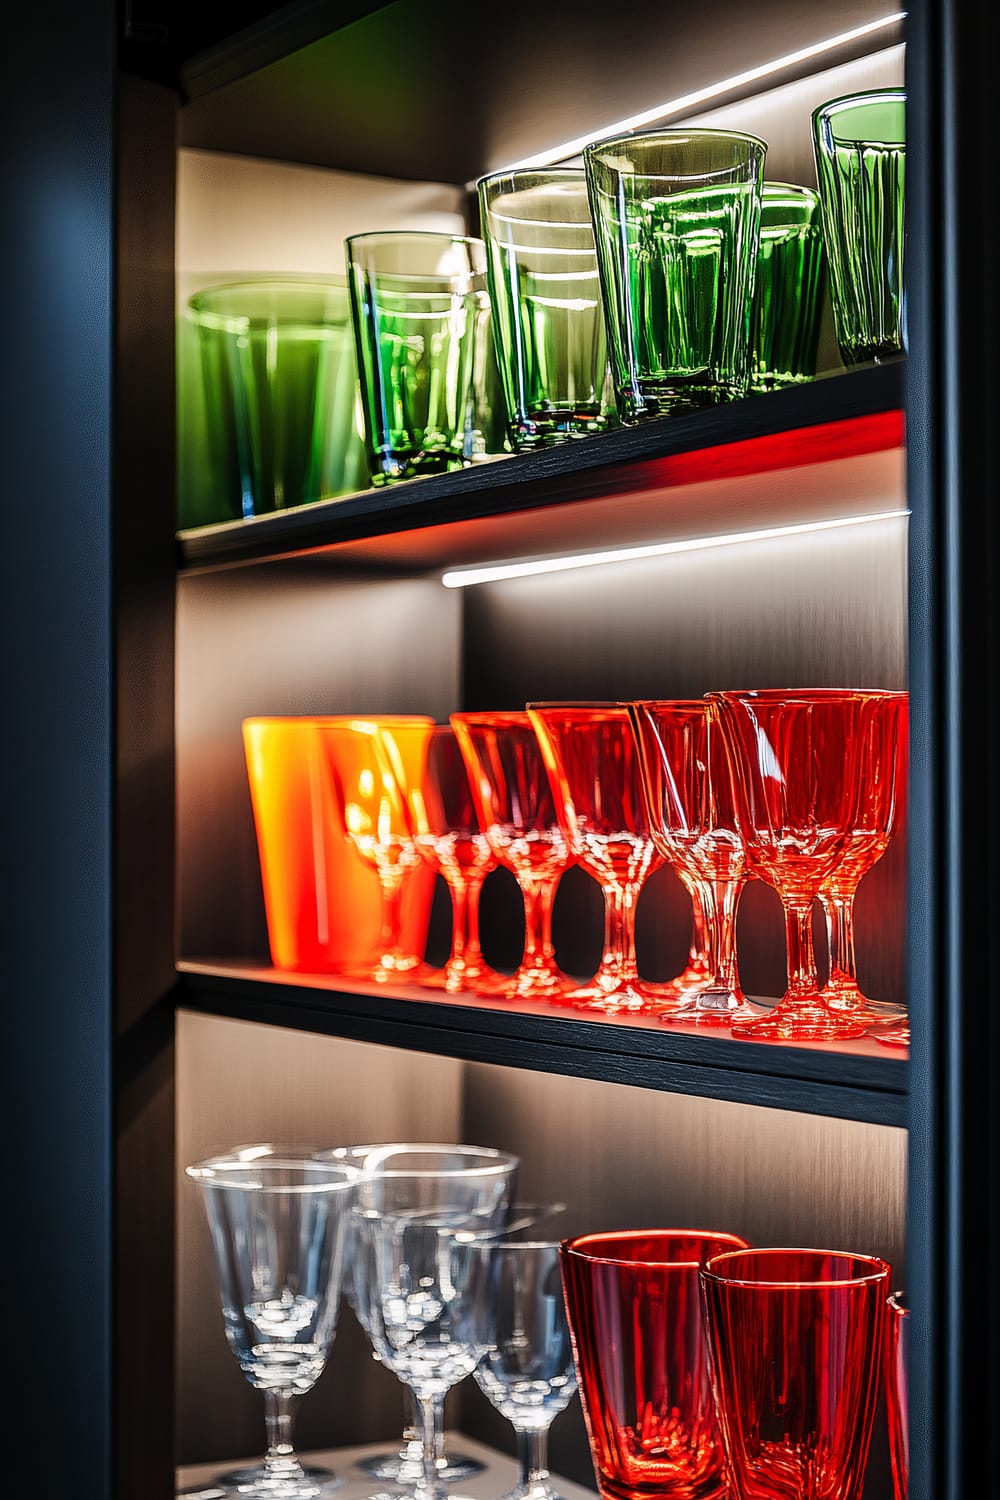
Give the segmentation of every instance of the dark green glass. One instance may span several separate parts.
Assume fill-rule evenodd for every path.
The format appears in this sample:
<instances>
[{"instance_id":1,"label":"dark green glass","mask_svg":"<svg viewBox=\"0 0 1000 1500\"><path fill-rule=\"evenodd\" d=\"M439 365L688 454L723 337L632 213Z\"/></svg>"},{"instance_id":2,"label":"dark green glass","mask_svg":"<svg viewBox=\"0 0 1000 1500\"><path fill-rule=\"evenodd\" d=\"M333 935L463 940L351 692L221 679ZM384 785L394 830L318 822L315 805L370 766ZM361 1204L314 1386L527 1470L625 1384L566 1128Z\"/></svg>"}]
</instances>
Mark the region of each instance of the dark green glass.
<instances>
[{"instance_id":1,"label":"dark green glass","mask_svg":"<svg viewBox=\"0 0 1000 1500\"><path fill-rule=\"evenodd\" d=\"M822 225L830 273L830 291L837 341L846 365L883 360L903 353L905 339L904 282L905 89L898 88L865 92L827 102L812 114L814 147L822 211Z\"/></svg>"},{"instance_id":2,"label":"dark green glass","mask_svg":"<svg viewBox=\"0 0 1000 1500\"><path fill-rule=\"evenodd\" d=\"M818 195L807 187L777 182L764 182L762 193L761 222L757 283L751 314L751 344L754 359L752 389L763 392L814 378L826 275Z\"/></svg>"},{"instance_id":3,"label":"dark green glass","mask_svg":"<svg viewBox=\"0 0 1000 1500\"><path fill-rule=\"evenodd\" d=\"M754 137L729 131L677 129L592 143L584 151L616 396L622 421L635 422L666 413L729 401L747 393L750 374L749 320L756 275L765 144Z\"/></svg>"},{"instance_id":4,"label":"dark green glass","mask_svg":"<svg viewBox=\"0 0 1000 1500\"><path fill-rule=\"evenodd\" d=\"M501 173L483 179L478 183L483 238L487 249L489 283L497 357L513 444L520 452L553 445L617 425L617 412L609 377L605 325L586 179L582 169L564 169Z\"/></svg>"},{"instance_id":5,"label":"dark green glass","mask_svg":"<svg viewBox=\"0 0 1000 1500\"><path fill-rule=\"evenodd\" d=\"M456 469L498 455L504 444L500 393L496 378L484 244L477 238L417 231L372 233L348 238L346 248L369 466L375 485Z\"/></svg>"},{"instance_id":6,"label":"dark green glass","mask_svg":"<svg viewBox=\"0 0 1000 1500\"><path fill-rule=\"evenodd\" d=\"M247 517L295 506L369 486L358 412L356 359L346 283L334 279L290 276L208 287L189 299L189 315L197 329L201 350L204 431L211 446L210 461L228 491L235 477L238 495L220 494L218 518Z\"/></svg>"}]
</instances>

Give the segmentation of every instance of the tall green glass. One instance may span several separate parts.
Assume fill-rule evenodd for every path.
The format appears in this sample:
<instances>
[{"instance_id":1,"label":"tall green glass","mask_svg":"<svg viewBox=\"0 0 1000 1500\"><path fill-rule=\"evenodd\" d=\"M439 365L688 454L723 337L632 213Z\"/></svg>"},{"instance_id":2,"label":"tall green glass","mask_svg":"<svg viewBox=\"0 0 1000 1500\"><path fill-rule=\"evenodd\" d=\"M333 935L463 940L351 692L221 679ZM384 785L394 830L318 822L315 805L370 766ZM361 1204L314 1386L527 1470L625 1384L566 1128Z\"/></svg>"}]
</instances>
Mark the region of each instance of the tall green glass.
<instances>
[{"instance_id":1,"label":"tall green glass","mask_svg":"<svg viewBox=\"0 0 1000 1500\"><path fill-rule=\"evenodd\" d=\"M513 445L519 452L552 445L618 425L614 396L609 377L606 338L593 229L584 171L569 169L509 172L485 177L478 184L482 231L487 249L489 282L497 356Z\"/></svg>"},{"instance_id":2,"label":"tall green glass","mask_svg":"<svg viewBox=\"0 0 1000 1500\"><path fill-rule=\"evenodd\" d=\"M218 519L249 517L369 487L358 413L357 367L346 283L335 279L286 276L208 287L189 299L189 316L197 327L201 349L206 435L215 448L209 460L224 485L239 492L219 497Z\"/></svg>"},{"instance_id":3,"label":"tall green glass","mask_svg":"<svg viewBox=\"0 0 1000 1500\"><path fill-rule=\"evenodd\" d=\"M897 88L864 92L830 101L819 107L812 115L814 148L822 209L822 225L830 271L830 288L836 334L842 358L847 366L881 360L902 354L905 342L904 243L905 126L905 89Z\"/></svg>"},{"instance_id":4,"label":"tall green glass","mask_svg":"<svg viewBox=\"0 0 1000 1500\"><path fill-rule=\"evenodd\" d=\"M730 131L673 129L642 135L627 135L589 144L584 151L618 409L623 421L633 423L662 414L725 402L746 394L750 375L749 319L756 277L765 143L752 136Z\"/></svg>"},{"instance_id":5,"label":"tall green glass","mask_svg":"<svg viewBox=\"0 0 1000 1500\"><path fill-rule=\"evenodd\" d=\"M498 386L491 395L491 378L496 378L484 242L476 238L419 231L389 231L354 236L345 241L370 473L375 485L456 469L502 452L503 437Z\"/></svg>"},{"instance_id":6,"label":"tall green glass","mask_svg":"<svg viewBox=\"0 0 1000 1500\"><path fill-rule=\"evenodd\" d=\"M807 187L777 182L764 182L762 193L761 222L757 283L751 314L751 345L753 352L752 388L759 393L812 379L815 375L826 270L818 194Z\"/></svg>"}]
</instances>

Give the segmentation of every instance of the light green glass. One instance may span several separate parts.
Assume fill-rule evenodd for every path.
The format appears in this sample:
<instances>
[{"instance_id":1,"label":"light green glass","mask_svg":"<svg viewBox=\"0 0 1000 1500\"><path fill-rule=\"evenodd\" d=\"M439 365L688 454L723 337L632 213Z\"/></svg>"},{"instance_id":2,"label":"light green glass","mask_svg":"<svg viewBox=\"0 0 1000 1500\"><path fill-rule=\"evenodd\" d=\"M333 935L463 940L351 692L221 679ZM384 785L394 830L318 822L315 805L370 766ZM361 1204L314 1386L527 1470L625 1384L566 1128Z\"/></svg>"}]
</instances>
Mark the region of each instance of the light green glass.
<instances>
[{"instance_id":1,"label":"light green glass","mask_svg":"<svg viewBox=\"0 0 1000 1500\"><path fill-rule=\"evenodd\" d=\"M359 413L357 369L346 283L334 279L289 276L209 287L192 296L187 309L200 337L205 433L211 445L210 460L226 492L220 494L218 520L254 516L369 487Z\"/></svg>"},{"instance_id":2,"label":"light green glass","mask_svg":"<svg viewBox=\"0 0 1000 1500\"><path fill-rule=\"evenodd\" d=\"M826 275L818 194L807 187L777 182L764 182L762 193L761 222L757 283L751 314L751 347L753 351L752 389L761 393L814 378Z\"/></svg>"},{"instance_id":3,"label":"light green glass","mask_svg":"<svg viewBox=\"0 0 1000 1500\"><path fill-rule=\"evenodd\" d=\"M676 129L591 143L584 151L616 395L622 421L633 423L662 414L730 401L747 393L750 374L749 322L756 275L765 144L754 137L730 131Z\"/></svg>"},{"instance_id":4,"label":"light green glass","mask_svg":"<svg viewBox=\"0 0 1000 1500\"><path fill-rule=\"evenodd\" d=\"M812 113L814 148L822 209L822 224L830 272L830 287L835 329L842 358L847 365L881 361L902 354L905 341L905 308L904 281L905 89L897 88L865 92L827 102Z\"/></svg>"},{"instance_id":5,"label":"light green glass","mask_svg":"<svg viewBox=\"0 0 1000 1500\"><path fill-rule=\"evenodd\" d=\"M495 343L512 443L519 452L554 445L617 425L617 412L609 375L605 328L591 215L584 171L568 169L501 173L481 179L478 185L482 231L486 246Z\"/></svg>"},{"instance_id":6,"label":"light green glass","mask_svg":"<svg viewBox=\"0 0 1000 1500\"><path fill-rule=\"evenodd\" d=\"M504 436L487 286L485 248L480 239L447 234L387 231L352 237L345 241L370 473L375 485L451 470L492 457L503 450Z\"/></svg>"}]
</instances>

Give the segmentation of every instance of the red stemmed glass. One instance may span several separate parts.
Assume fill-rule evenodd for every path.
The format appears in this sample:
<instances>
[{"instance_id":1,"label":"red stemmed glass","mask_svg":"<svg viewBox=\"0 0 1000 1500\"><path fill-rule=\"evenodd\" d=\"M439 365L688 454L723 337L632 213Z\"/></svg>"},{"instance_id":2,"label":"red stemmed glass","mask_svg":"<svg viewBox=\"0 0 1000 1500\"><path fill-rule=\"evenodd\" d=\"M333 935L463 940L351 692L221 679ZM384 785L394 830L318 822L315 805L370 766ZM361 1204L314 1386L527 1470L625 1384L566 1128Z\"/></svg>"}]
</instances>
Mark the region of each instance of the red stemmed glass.
<instances>
[{"instance_id":1,"label":"red stemmed glass","mask_svg":"<svg viewBox=\"0 0 1000 1500\"><path fill-rule=\"evenodd\" d=\"M849 839L840 861L820 887L819 898L826 917L830 959L830 976L821 996L831 1010L842 1011L873 1026L907 1016L904 1005L869 1000L859 988L856 973L853 921L854 899L861 880L884 854L894 834L906 787L908 696L904 691L872 694L868 711L871 721L863 737L867 757L857 770L858 801Z\"/></svg>"},{"instance_id":2,"label":"red stemmed glass","mask_svg":"<svg viewBox=\"0 0 1000 1500\"><path fill-rule=\"evenodd\" d=\"M788 979L785 995L771 1011L755 1018L732 1021L733 1034L771 1040L826 1041L862 1036L870 1024L842 1010L834 1011L820 997L812 936L812 907L823 885L840 863L850 840L858 801L858 780L872 755L872 692L848 690L805 689L714 693L707 698L718 705L720 725L730 760L737 816L744 839L750 871L771 884L781 897L785 915Z\"/></svg>"},{"instance_id":3,"label":"red stemmed glass","mask_svg":"<svg viewBox=\"0 0 1000 1500\"><path fill-rule=\"evenodd\" d=\"M627 705L610 703L531 703L526 710L536 731L567 845L581 867L601 885L605 902L604 944L599 967L591 982L569 992L567 1000L580 1007L609 1013L640 1012L663 1008L656 988L640 982L635 953L635 908L647 874L662 862L653 840L643 794Z\"/></svg>"},{"instance_id":4,"label":"red stemmed glass","mask_svg":"<svg viewBox=\"0 0 1000 1500\"><path fill-rule=\"evenodd\" d=\"M739 898L748 877L745 847L735 811L730 766L719 728L717 706L707 700L644 700L629 705L654 842L663 855L696 892L707 941L707 973L688 990L688 1006L665 1020L704 1026L729 1026L735 1021L754 1018L761 1013L748 1003L738 980L735 916Z\"/></svg>"},{"instance_id":5,"label":"red stemmed glass","mask_svg":"<svg viewBox=\"0 0 1000 1500\"><path fill-rule=\"evenodd\" d=\"M480 947L478 927L479 898L485 878L497 865L497 860L481 827L464 758L455 731L448 725L436 725L430 730L421 778L408 786L407 794L416 847L441 875L448 888L452 907L452 929L450 953L442 969L429 974L422 983L452 992L467 990L498 990L507 982L486 964Z\"/></svg>"},{"instance_id":6,"label":"red stemmed glass","mask_svg":"<svg viewBox=\"0 0 1000 1500\"><path fill-rule=\"evenodd\" d=\"M551 935L552 908L559 880L572 859L562 831L536 734L526 711L455 713L449 718L464 756L481 827L497 861L515 874L525 905L525 940L522 960L505 993L512 998L560 999L573 985L557 967Z\"/></svg>"},{"instance_id":7,"label":"red stemmed glass","mask_svg":"<svg viewBox=\"0 0 1000 1500\"><path fill-rule=\"evenodd\" d=\"M721 1437L711 1393L708 1353L700 1302L699 1265L712 1255L745 1247L747 1242L735 1235L695 1230L650 1229L585 1235L564 1241L560 1249L564 1292L580 1392L596 1477L603 1500L720 1500L729 1494Z\"/></svg>"},{"instance_id":8,"label":"red stemmed glass","mask_svg":"<svg viewBox=\"0 0 1000 1500\"><path fill-rule=\"evenodd\" d=\"M885 1367L887 1431L894 1500L907 1500L909 1469L908 1412L909 1309L905 1291L895 1291L887 1299L888 1321Z\"/></svg>"},{"instance_id":9,"label":"red stemmed glass","mask_svg":"<svg viewBox=\"0 0 1000 1500\"><path fill-rule=\"evenodd\" d=\"M860 1500L880 1387L890 1265L877 1257L808 1249L746 1249L713 1256L700 1271L715 1398L734 1493L742 1500Z\"/></svg>"}]
</instances>

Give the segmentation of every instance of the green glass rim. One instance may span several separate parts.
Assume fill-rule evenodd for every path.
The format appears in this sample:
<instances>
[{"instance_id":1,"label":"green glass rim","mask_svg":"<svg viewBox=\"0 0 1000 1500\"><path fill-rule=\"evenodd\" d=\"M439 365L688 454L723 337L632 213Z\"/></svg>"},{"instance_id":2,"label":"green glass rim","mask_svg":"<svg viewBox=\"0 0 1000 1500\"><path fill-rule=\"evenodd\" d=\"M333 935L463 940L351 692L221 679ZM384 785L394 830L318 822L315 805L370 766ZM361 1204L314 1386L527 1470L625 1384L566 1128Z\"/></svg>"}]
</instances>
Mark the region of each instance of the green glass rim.
<instances>
[{"instance_id":1,"label":"green glass rim","mask_svg":"<svg viewBox=\"0 0 1000 1500\"><path fill-rule=\"evenodd\" d=\"M338 310L338 322L349 320L348 284L346 276L335 274L277 273L273 275L209 284L188 297L187 307L188 315L202 327L223 332L244 332L254 324L271 322L269 314L263 310L225 308L224 303L252 297L290 299L295 296L306 297L311 293L320 301L333 295L344 303L342 311ZM327 319L319 317L317 323L326 323Z\"/></svg>"},{"instance_id":2,"label":"green glass rim","mask_svg":"<svg viewBox=\"0 0 1000 1500\"><path fill-rule=\"evenodd\" d=\"M384 230L380 231L368 231L346 237L344 241L345 247L370 242L384 243L393 240L413 239L426 243L434 241L482 246L484 242L477 236L465 235L457 232L420 230Z\"/></svg>"},{"instance_id":3,"label":"green glass rim","mask_svg":"<svg viewBox=\"0 0 1000 1500\"><path fill-rule=\"evenodd\" d=\"M820 200L818 190L803 185L765 179L762 185L762 199L768 198L773 202L779 202L786 197L796 204L800 202L808 202L812 204L818 204Z\"/></svg>"},{"instance_id":4,"label":"green glass rim","mask_svg":"<svg viewBox=\"0 0 1000 1500\"><path fill-rule=\"evenodd\" d=\"M522 186L530 184L542 185L546 183L557 185L564 182L574 184L586 180L585 170L582 166L577 168L567 167L507 169L486 174L476 180L475 187L480 192L498 183L505 182L516 182Z\"/></svg>"},{"instance_id":5,"label":"green glass rim","mask_svg":"<svg viewBox=\"0 0 1000 1500\"><path fill-rule=\"evenodd\" d=\"M893 86L861 91L831 99L818 106L812 113L811 118L815 134L823 127L833 132L833 122L837 117L850 111L868 109L874 106L902 106L904 110L904 130L900 132L900 141L885 143L905 145L905 108L907 101L907 91L905 86ZM835 137L841 142L872 140L871 136L860 134L854 136L846 135Z\"/></svg>"},{"instance_id":6,"label":"green glass rim","mask_svg":"<svg viewBox=\"0 0 1000 1500\"><path fill-rule=\"evenodd\" d=\"M584 146L582 153L585 160L598 158L601 152L613 147L685 139L697 140L727 140L744 143L767 152L767 142L752 133L725 129L675 126L655 131L632 132L628 131L593 141Z\"/></svg>"}]
</instances>

